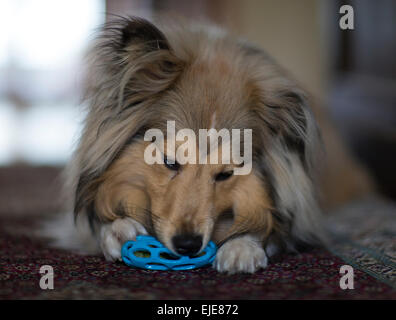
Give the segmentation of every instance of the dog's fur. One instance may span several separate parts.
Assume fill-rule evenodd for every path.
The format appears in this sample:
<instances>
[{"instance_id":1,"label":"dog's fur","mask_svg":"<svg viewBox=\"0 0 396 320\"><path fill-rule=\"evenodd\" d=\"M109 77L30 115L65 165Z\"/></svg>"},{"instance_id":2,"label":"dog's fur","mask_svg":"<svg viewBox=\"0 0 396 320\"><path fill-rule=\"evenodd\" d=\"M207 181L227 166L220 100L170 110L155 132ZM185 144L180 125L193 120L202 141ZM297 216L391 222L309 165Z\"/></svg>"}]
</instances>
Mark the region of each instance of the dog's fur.
<instances>
[{"instance_id":1,"label":"dog's fur","mask_svg":"<svg viewBox=\"0 0 396 320\"><path fill-rule=\"evenodd\" d=\"M99 36L91 53L85 100L88 111L82 136L67 172L68 186L73 192L74 213L78 223L87 219L102 251L108 260L120 259L120 247L124 241L146 233L154 235L170 249L175 251L172 239L175 235L190 233L203 235L202 249L211 239L221 245L214 264L216 270L230 272L252 272L267 265L267 257L282 249L295 250L306 245L315 245L323 242L319 219L321 211L318 198L320 185L333 185L341 194L325 188L324 201L329 204L342 199L345 194L351 195L371 189L369 178L350 157L320 111L312 110L307 96L274 61L261 50L243 41L231 37L223 31L196 26L168 27L164 26L159 29L141 18L123 18L107 24ZM216 179L220 172L231 172L234 165L188 164L173 171L161 164L148 165L142 156L148 143L142 139L144 132L152 127L165 130L168 119L176 122L176 129L189 128L196 132L200 129L249 128L253 130L253 171L247 176L232 176L227 179ZM327 154L335 150L337 155L327 155L328 163L321 159L325 143L329 144ZM321 139L314 113L324 128ZM74 248L84 249L87 244L75 244ZM325 163L324 168L316 169L317 162Z\"/></svg>"}]
</instances>

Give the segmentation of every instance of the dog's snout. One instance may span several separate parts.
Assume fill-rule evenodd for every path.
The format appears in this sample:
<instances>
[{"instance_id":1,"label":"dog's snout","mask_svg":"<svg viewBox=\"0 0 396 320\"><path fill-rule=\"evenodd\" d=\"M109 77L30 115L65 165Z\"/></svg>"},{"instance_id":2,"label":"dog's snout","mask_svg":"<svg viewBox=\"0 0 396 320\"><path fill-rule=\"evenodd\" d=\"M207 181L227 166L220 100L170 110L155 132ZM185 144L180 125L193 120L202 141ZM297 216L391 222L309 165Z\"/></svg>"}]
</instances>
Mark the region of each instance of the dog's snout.
<instances>
[{"instance_id":1,"label":"dog's snout","mask_svg":"<svg viewBox=\"0 0 396 320\"><path fill-rule=\"evenodd\" d=\"M173 237L172 241L176 252L182 255L193 255L199 252L200 249L202 245L202 237L201 235L193 234L180 234L182 235L177 235Z\"/></svg>"}]
</instances>

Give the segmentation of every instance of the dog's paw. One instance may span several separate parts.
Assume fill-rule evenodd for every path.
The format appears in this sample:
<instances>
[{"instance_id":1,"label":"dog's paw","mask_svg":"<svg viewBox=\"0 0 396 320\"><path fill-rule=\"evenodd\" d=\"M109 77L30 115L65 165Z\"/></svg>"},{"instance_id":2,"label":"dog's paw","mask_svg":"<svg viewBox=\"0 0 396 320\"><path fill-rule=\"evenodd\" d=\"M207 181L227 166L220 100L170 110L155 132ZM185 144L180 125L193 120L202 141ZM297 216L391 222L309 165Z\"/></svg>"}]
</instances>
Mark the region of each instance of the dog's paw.
<instances>
[{"instance_id":1,"label":"dog's paw","mask_svg":"<svg viewBox=\"0 0 396 320\"><path fill-rule=\"evenodd\" d=\"M100 235L100 246L105 257L109 261L121 260L121 248L124 242L130 240L135 240L137 235L142 234L147 234L147 232L143 226L138 222L131 218L123 218L121 219L117 219L111 223L105 224L101 226Z\"/></svg>"},{"instance_id":2,"label":"dog's paw","mask_svg":"<svg viewBox=\"0 0 396 320\"><path fill-rule=\"evenodd\" d=\"M252 236L243 236L228 241L219 248L214 263L214 268L220 272L226 272L230 274L239 273L253 273L259 269L267 267L268 260L264 250L257 241L256 242Z\"/></svg>"}]
</instances>

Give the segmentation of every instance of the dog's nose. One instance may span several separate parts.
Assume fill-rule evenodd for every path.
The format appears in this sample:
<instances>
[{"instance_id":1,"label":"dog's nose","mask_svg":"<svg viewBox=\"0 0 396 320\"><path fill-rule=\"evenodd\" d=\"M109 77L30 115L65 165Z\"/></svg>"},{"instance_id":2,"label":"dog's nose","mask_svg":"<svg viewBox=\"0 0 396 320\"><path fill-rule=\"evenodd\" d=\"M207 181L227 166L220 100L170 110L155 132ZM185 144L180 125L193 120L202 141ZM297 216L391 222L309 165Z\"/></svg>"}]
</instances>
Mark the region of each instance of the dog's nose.
<instances>
[{"instance_id":1,"label":"dog's nose","mask_svg":"<svg viewBox=\"0 0 396 320\"><path fill-rule=\"evenodd\" d=\"M200 249L202 245L202 237L201 235L193 234L180 234L182 235L177 235L173 237L172 241L176 252L182 255L193 255L197 253Z\"/></svg>"}]
</instances>

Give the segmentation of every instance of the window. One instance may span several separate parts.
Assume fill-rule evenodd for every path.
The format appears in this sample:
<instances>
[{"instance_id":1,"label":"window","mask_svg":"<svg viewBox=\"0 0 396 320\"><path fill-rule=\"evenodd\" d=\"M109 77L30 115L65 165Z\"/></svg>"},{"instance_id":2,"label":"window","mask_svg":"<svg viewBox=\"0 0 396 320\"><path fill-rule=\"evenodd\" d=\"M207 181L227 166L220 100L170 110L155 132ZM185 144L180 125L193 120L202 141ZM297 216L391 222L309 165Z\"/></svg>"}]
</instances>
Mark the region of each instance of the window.
<instances>
[{"instance_id":1,"label":"window","mask_svg":"<svg viewBox=\"0 0 396 320\"><path fill-rule=\"evenodd\" d=\"M96 28L105 21L105 0L39 0L0 0L0 165L18 161L41 164L62 164L68 159L73 146L73 140L79 129L78 123L81 118L78 108L80 93L81 66L83 54Z\"/></svg>"}]
</instances>

